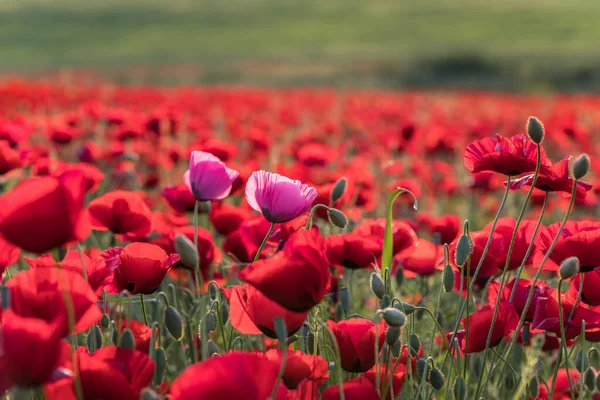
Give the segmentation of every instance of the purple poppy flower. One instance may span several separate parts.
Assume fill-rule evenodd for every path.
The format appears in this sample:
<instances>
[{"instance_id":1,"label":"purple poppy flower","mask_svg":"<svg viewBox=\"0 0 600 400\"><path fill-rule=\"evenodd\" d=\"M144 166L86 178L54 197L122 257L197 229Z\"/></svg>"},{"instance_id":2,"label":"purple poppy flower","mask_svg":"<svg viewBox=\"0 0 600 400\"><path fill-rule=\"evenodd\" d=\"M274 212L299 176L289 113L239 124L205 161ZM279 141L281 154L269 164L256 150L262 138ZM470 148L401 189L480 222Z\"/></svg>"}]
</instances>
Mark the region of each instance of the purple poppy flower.
<instances>
[{"instance_id":1,"label":"purple poppy flower","mask_svg":"<svg viewBox=\"0 0 600 400\"><path fill-rule=\"evenodd\" d=\"M253 172L246 185L245 194L246 200L253 209L262 213L266 220L272 223L284 223L293 220L307 211L315 200L317 196L317 190L297 180L293 180L275 173L270 173L262 170Z\"/></svg>"},{"instance_id":2,"label":"purple poppy flower","mask_svg":"<svg viewBox=\"0 0 600 400\"><path fill-rule=\"evenodd\" d=\"M210 153L199 151L191 151L189 169L184 174L184 180L185 184L198 201L220 200L228 196L232 188L232 185L239 175L239 172L232 169L227 168L224 163L215 156Z\"/></svg>"}]
</instances>

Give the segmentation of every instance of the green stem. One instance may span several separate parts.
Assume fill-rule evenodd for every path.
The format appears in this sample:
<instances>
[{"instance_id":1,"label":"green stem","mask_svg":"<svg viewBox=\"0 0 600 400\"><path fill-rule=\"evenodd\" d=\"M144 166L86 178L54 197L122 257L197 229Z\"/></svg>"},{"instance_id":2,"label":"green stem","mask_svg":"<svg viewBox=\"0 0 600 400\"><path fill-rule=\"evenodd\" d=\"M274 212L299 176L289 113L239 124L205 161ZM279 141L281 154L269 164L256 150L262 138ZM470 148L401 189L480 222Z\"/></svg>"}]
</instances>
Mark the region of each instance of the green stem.
<instances>
[{"instance_id":1,"label":"green stem","mask_svg":"<svg viewBox=\"0 0 600 400\"><path fill-rule=\"evenodd\" d=\"M338 343L334 334L324 322L319 319L315 321L325 330L326 330L329 336L335 352L336 362L336 367L338 371L338 381L340 397L340 400L345 400L345 397L343 387L343 373L341 365L341 355Z\"/></svg>"},{"instance_id":2,"label":"green stem","mask_svg":"<svg viewBox=\"0 0 600 400\"><path fill-rule=\"evenodd\" d=\"M271 399L274 400L276 399L276 396L284 374L286 363L287 363L288 351L287 345L284 343L282 343L282 348L283 354L281 363L280 368L280 370L271 395Z\"/></svg>"},{"instance_id":3,"label":"green stem","mask_svg":"<svg viewBox=\"0 0 600 400\"><path fill-rule=\"evenodd\" d=\"M195 274L195 283L197 296L200 297L202 293L204 285L203 282L203 278L200 271L200 257L198 249L198 214L200 203L201 202L197 200L195 203L193 220L194 224L194 248L196 253L195 268L194 270Z\"/></svg>"},{"instance_id":4,"label":"green stem","mask_svg":"<svg viewBox=\"0 0 600 400\"><path fill-rule=\"evenodd\" d=\"M311 229L313 224L314 215L315 211L319 208L323 208L327 210L331 208L323 204L315 204L317 205L313 206L309 214L306 224L304 228L307 229Z\"/></svg>"},{"instance_id":5,"label":"green stem","mask_svg":"<svg viewBox=\"0 0 600 400\"><path fill-rule=\"evenodd\" d=\"M253 262L257 262L259 259L262 251L273 231L275 227L275 223L271 223L271 224L268 231L263 240L257 252L253 261Z\"/></svg>"},{"instance_id":6,"label":"green stem","mask_svg":"<svg viewBox=\"0 0 600 400\"><path fill-rule=\"evenodd\" d=\"M150 326L149 324L145 306L144 297L142 293L140 293L140 298L141 308L144 320L144 322L146 326Z\"/></svg>"},{"instance_id":7,"label":"green stem","mask_svg":"<svg viewBox=\"0 0 600 400\"><path fill-rule=\"evenodd\" d=\"M560 329L561 335L561 339L559 348L558 357L551 387L549 393L549 398L552 399L559 370L564 347L566 350L566 339L564 322L563 317L563 313L561 295L561 287L564 279L560 278L558 285L558 293L557 291L558 298L559 320ZM568 368L568 354L567 356L566 363L565 367L570 389L571 397L573 397L573 388Z\"/></svg>"}]
</instances>

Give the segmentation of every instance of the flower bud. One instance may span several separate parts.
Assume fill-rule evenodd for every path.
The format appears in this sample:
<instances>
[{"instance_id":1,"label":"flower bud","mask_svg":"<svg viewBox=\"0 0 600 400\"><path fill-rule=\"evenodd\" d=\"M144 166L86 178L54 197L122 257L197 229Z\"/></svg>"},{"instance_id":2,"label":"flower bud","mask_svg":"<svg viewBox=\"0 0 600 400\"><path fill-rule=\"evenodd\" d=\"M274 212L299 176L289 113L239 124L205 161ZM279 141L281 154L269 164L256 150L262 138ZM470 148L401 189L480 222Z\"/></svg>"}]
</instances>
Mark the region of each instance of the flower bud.
<instances>
[{"instance_id":1,"label":"flower bud","mask_svg":"<svg viewBox=\"0 0 600 400\"><path fill-rule=\"evenodd\" d=\"M391 303L391 300L389 295L385 294L382 298L380 304L380 308L383 309L389 307Z\"/></svg>"},{"instance_id":2,"label":"flower bud","mask_svg":"<svg viewBox=\"0 0 600 400\"><path fill-rule=\"evenodd\" d=\"M390 346L391 352L393 357L400 357L401 347L401 342L402 341L398 340Z\"/></svg>"},{"instance_id":3,"label":"flower bud","mask_svg":"<svg viewBox=\"0 0 600 400\"><path fill-rule=\"evenodd\" d=\"M416 371L415 371L419 377L423 377L423 376L427 377L429 374L430 367L428 363L425 359L421 358L420 357L417 361L416 366Z\"/></svg>"},{"instance_id":4,"label":"flower bud","mask_svg":"<svg viewBox=\"0 0 600 400\"><path fill-rule=\"evenodd\" d=\"M337 209L331 208L327 211L328 218L330 223L335 226L342 229L346 228L348 221L343 212Z\"/></svg>"},{"instance_id":5,"label":"flower bud","mask_svg":"<svg viewBox=\"0 0 600 400\"><path fill-rule=\"evenodd\" d=\"M584 376L584 383L587 388L591 391L595 391L595 387L596 375L593 369L589 368L585 371Z\"/></svg>"},{"instance_id":6,"label":"flower bud","mask_svg":"<svg viewBox=\"0 0 600 400\"><path fill-rule=\"evenodd\" d=\"M583 371L587 370L589 366L589 360L586 353L581 351L581 348L577 353L575 361L575 366L577 370L581 373L583 373Z\"/></svg>"},{"instance_id":7,"label":"flower bud","mask_svg":"<svg viewBox=\"0 0 600 400\"><path fill-rule=\"evenodd\" d=\"M160 398L156 392L150 388L144 388L140 393L140 400L160 400Z\"/></svg>"},{"instance_id":8,"label":"flower bud","mask_svg":"<svg viewBox=\"0 0 600 400\"><path fill-rule=\"evenodd\" d=\"M414 313L416 309L414 305L408 303L402 302L400 303L395 303L394 306L397 309L405 313L405 315L410 315Z\"/></svg>"},{"instance_id":9,"label":"flower bud","mask_svg":"<svg viewBox=\"0 0 600 400\"><path fill-rule=\"evenodd\" d=\"M404 278L403 272L403 268L397 268L394 275L397 287L400 288L402 285Z\"/></svg>"},{"instance_id":10,"label":"flower bud","mask_svg":"<svg viewBox=\"0 0 600 400\"><path fill-rule=\"evenodd\" d=\"M572 169L573 177L576 179L580 179L584 177L588 173L590 166L590 160L587 154L582 154L574 161Z\"/></svg>"},{"instance_id":11,"label":"flower bud","mask_svg":"<svg viewBox=\"0 0 600 400\"><path fill-rule=\"evenodd\" d=\"M559 273L560 278L564 280L572 278L578 274L580 269L580 265L579 261L577 257L569 257L562 262L560 266Z\"/></svg>"},{"instance_id":12,"label":"flower bud","mask_svg":"<svg viewBox=\"0 0 600 400\"><path fill-rule=\"evenodd\" d=\"M207 345L208 349L208 353L211 357L216 354L218 355L219 353L219 349L216 343L215 343L212 339L208 341Z\"/></svg>"},{"instance_id":13,"label":"flower bud","mask_svg":"<svg viewBox=\"0 0 600 400\"><path fill-rule=\"evenodd\" d=\"M537 118L531 115L528 120L527 127L527 135L533 142L537 144L541 144L545 136L545 131L543 123Z\"/></svg>"},{"instance_id":14,"label":"flower bud","mask_svg":"<svg viewBox=\"0 0 600 400\"><path fill-rule=\"evenodd\" d=\"M473 362L472 368L474 373L478 378L482 372L482 367L483 369L481 358L475 358L475 360Z\"/></svg>"},{"instance_id":15,"label":"flower bud","mask_svg":"<svg viewBox=\"0 0 600 400\"><path fill-rule=\"evenodd\" d=\"M308 353L310 354L314 353L314 341L315 339L314 334L313 332L309 332L307 335L306 341Z\"/></svg>"},{"instance_id":16,"label":"flower bud","mask_svg":"<svg viewBox=\"0 0 600 400\"><path fill-rule=\"evenodd\" d=\"M166 370L166 356L165 352L163 348L160 347L155 350L155 357L154 362L155 360L154 382L156 386L160 386L162 384L165 370Z\"/></svg>"},{"instance_id":17,"label":"flower bud","mask_svg":"<svg viewBox=\"0 0 600 400\"><path fill-rule=\"evenodd\" d=\"M413 333L409 336L409 342L410 352L412 357L416 357L418 356L418 352L421 346L421 343L419 338L417 334Z\"/></svg>"},{"instance_id":18,"label":"flower bud","mask_svg":"<svg viewBox=\"0 0 600 400\"><path fill-rule=\"evenodd\" d=\"M530 381L528 385L528 390L529 394L533 399L538 398L539 392L539 382L537 376L534 376Z\"/></svg>"},{"instance_id":19,"label":"flower bud","mask_svg":"<svg viewBox=\"0 0 600 400\"><path fill-rule=\"evenodd\" d=\"M180 258L181 263L185 266L189 268L194 268L196 264L198 257L197 250L194 245L194 243L183 234L177 234L175 238L174 245L176 251Z\"/></svg>"},{"instance_id":20,"label":"flower bud","mask_svg":"<svg viewBox=\"0 0 600 400\"><path fill-rule=\"evenodd\" d=\"M341 287L339 290L339 294L340 302L342 306L345 313L347 314L350 308L350 303L351 303L349 290L345 287Z\"/></svg>"},{"instance_id":21,"label":"flower bud","mask_svg":"<svg viewBox=\"0 0 600 400\"><path fill-rule=\"evenodd\" d=\"M90 330L87 337L86 343L87 341L87 347L90 353L92 353L102 347L102 334L98 325L93 324Z\"/></svg>"},{"instance_id":22,"label":"flower bud","mask_svg":"<svg viewBox=\"0 0 600 400\"><path fill-rule=\"evenodd\" d=\"M337 321L340 321L344 319L345 315L344 309L342 305L338 303L335 308L335 317Z\"/></svg>"},{"instance_id":23,"label":"flower bud","mask_svg":"<svg viewBox=\"0 0 600 400\"><path fill-rule=\"evenodd\" d=\"M597 348L593 347L591 347L588 351L588 358L592 366L596 368L600 367L600 352Z\"/></svg>"},{"instance_id":24,"label":"flower bud","mask_svg":"<svg viewBox=\"0 0 600 400\"><path fill-rule=\"evenodd\" d=\"M428 380L432 387L436 390L442 390L444 386L445 379L441 371L437 368L432 368L429 374Z\"/></svg>"},{"instance_id":25,"label":"flower bud","mask_svg":"<svg viewBox=\"0 0 600 400\"><path fill-rule=\"evenodd\" d=\"M120 338L119 347L133 350L134 348L135 350L135 339L132 332L129 328L126 328L122 333L121 337Z\"/></svg>"},{"instance_id":26,"label":"flower bud","mask_svg":"<svg viewBox=\"0 0 600 400\"><path fill-rule=\"evenodd\" d=\"M375 272L374 271L371 275L370 282L371 289L376 296L380 299L385 295L385 285L381 277Z\"/></svg>"},{"instance_id":27,"label":"flower bud","mask_svg":"<svg viewBox=\"0 0 600 400\"><path fill-rule=\"evenodd\" d=\"M6 310L7 309L9 308L10 304L10 290L5 286L1 286L0 289L1 297L2 309Z\"/></svg>"},{"instance_id":28,"label":"flower bud","mask_svg":"<svg viewBox=\"0 0 600 400\"><path fill-rule=\"evenodd\" d=\"M342 197L345 192L347 184L347 180L345 177L341 177L335 184L332 190L331 195L331 204L333 204Z\"/></svg>"},{"instance_id":29,"label":"flower bud","mask_svg":"<svg viewBox=\"0 0 600 400\"><path fill-rule=\"evenodd\" d=\"M285 321L282 317L275 317L274 320L274 326L277 338L280 343L285 343L288 333L287 327Z\"/></svg>"},{"instance_id":30,"label":"flower bud","mask_svg":"<svg viewBox=\"0 0 600 400\"><path fill-rule=\"evenodd\" d=\"M181 316L177 310L174 307L170 306L165 310L164 321L165 325L167 329L170 334L176 341L180 341L183 337L183 320Z\"/></svg>"},{"instance_id":31,"label":"flower bud","mask_svg":"<svg viewBox=\"0 0 600 400\"><path fill-rule=\"evenodd\" d=\"M382 311L383 318L389 326L401 327L405 324L406 318L405 314L393 307L388 307Z\"/></svg>"},{"instance_id":32,"label":"flower bud","mask_svg":"<svg viewBox=\"0 0 600 400\"><path fill-rule=\"evenodd\" d=\"M464 379L462 376L458 376L455 381L454 385L453 386L453 390L454 398L457 400L465 400L466 398L466 384Z\"/></svg>"},{"instance_id":33,"label":"flower bud","mask_svg":"<svg viewBox=\"0 0 600 400\"><path fill-rule=\"evenodd\" d=\"M446 293L450 293L454 289L455 275L450 264L446 264L444 268L443 275L443 284L444 290Z\"/></svg>"},{"instance_id":34,"label":"flower bud","mask_svg":"<svg viewBox=\"0 0 600 400\"><path fill-rule=\"evenodd\" d=\"M103 313L101 318L100 321L100 327L104 330L108 329L110 326L110 321L111 323L109 316L105 313Z\"/></svg>"},{"instance_id":35,"label":"flower bud","mask_svg":"<svg viewBox=\"0 0 600 400\"><path fill-rule=\"evenodd\" d=\"M217 283L213 281L208 285L209 298L211 302L211 303L217 300L219 295L219 288Z\"/></svg>"},{"instance_id":36,"label":"flower bud","mask_svg":"<svg viewBox=\"0 0 600 400\"><path fill-rule=\"evenodd\" d=\"M214 312L210 312L205 315L205 316L203 320L203 323L205 323L206 332L209 333L215 330L216 328L217 320L215 315Z\"/></svg>"},{"instance_id":37,"label":"flower bud","mask_svg":"<svg viewBox=\"0 0 600 400\"><path fill-rule=\"evenodd\" d=\"M390 346L397 342L400 336L400 327L393 327L389 326L386 332L386 343Z\"/></svg>"},{"instance_id":38,"label":"flower bud","mask_svg":"<svg viewBox=\"0 0 600 400\"><path fill-rule=\"evenodd\" d=\"M597 374L596 377L595 383L596 391L600 391L600 374Z\"/></svg>"},{"instance_id":39,"label":"flower bud","mask_svg":"<svg viewBox=\"0 0 600 400\"><path fill-rule=\"evenodd\" d=\"M465 265L472 251L472 241L468 235L463 234L459 239L456 246L455 257L455 262L457 266L462 267Z\"/></svg>"}]
</instances>

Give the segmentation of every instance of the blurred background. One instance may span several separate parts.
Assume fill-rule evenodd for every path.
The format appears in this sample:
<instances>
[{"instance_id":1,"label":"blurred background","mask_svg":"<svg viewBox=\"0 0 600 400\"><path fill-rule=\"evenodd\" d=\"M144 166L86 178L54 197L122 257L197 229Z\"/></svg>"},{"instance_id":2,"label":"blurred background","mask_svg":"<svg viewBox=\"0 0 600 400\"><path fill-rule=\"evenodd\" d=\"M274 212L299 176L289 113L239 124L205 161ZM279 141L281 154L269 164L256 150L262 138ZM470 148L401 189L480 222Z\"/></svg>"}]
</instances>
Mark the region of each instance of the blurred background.
<instances>
[{"instance_id":1,"label":"blurred background","mask_svg":"<svg viewBox=\"0 0 600 400\"><path fill-rule=\"evenodd\" d=\"M600 88L600 23L600 0L500 0L491 2L478 0L297 0L0 0L0 75L43 76L81 72L121 83L193 84L319 85L341 87L376 87L397 88L416 87L492 89L514 91L594 91Z\"/></svg>"}]
</instances>

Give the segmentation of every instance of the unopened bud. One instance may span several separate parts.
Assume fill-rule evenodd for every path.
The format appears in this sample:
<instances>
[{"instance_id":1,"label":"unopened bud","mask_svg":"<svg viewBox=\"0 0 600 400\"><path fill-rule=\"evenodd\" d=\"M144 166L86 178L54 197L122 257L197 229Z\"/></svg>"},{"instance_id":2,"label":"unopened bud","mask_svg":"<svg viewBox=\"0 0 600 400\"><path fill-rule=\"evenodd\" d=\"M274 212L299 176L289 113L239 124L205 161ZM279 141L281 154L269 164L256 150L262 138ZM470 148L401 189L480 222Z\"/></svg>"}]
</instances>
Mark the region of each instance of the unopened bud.
<instances>
[{"instance_id":1,"label":"unopened bud","mask_svg":"<svg viewBox=\"0 0 600 400\"><path fill-rule=\"evenodd\" d=\"M404 278L403 272L403 268L397 268L394 275L397 287L400 288L402 285Z\"/></svg>"},{"instance_id":2,"label":"unopened bud","mask_svg":"<svg viewBox=\"0 0 600 400\"><path fill-rule=\"evenodd\" d=\"M428 381L435 390L442 390L444 386L445 379L441 371L437 368L433 368L430 372Z\"/></svg>"},{"instance_id":3,"label":"unopened bud","mask_svg":"<svg viewBox=\"0 0 600 400\"><path fill-rule=\"evenodd\" d=\"M122 333L120 338L119 347L133 350L134 348L135 350L135 340L134 336L132 332L129 328L126 328Z\"/></svg>"},{"instance_id":4,"label":"unopened bud","mask_svg":"<svg viewBox=\"0 0 600 400\"><path fill-rule=\"evenodd\" d=\"M462 376L458 376L455 381L455 382L453 386L453 390L454 398L457 400L465 400L466 398L466 383L463 377Z\"/></svg>"},{"instance_id":5,"label":"unopened bud","mask_svg":"<svg viewBox=\"0 0 600 400\"><path fill-rule=\"evenodd\" d=\"M1 297L2 309L7 310L10 306L10 289L5 286L1 286L0 289Z\"/></svg>"},{"instance_id":6,"label":"unopened bud","mask_svg":"<svg viewBox=\"0 0 600 400\"><path fill-rule=\"evenodd\" d=\"M385 285L381 277L375 272L374 271L371 275L370 284L372 290L375 295L380 299L385 295Z\"/></svg>"},{"instance_id":7,"label":"unopened bud","mask_svg":"<svg viewBox=\"0 0 600 400\"><path fill-rule=\"evenodd\" d=\"M386 343L390 346L391 346L398 341L400 334L400 327L393 327L389 326L386 332Z\"/></svg>"},{"instance_id":8,"label":"unopened bud","mask_svg":"<svg viewBox=\"0 0 600 400\"><path fill-rule=\"evenodd\" d=\"M417 334L413 333L409 336L409 342L410 352L412 357L416 357L418 356L418 352L421 346L421 343L419 338Z\"/></svg>"},{"instance_id":9,"label":"unopened bud","mask_svg":"<svg viewBox=\"0 0 600 400\"><path fill-rule=\"evenodd\" d=\"M382 311L383 318L388 325L391 326L400 327L404 325L406 321L406 317L405 314L393 307L388 307Z\"/></svg>"},{"instance_id":10,"label":"unopened bud","mask_svg":"<svg viewBox=\"0 0 600 400\"><path fill-rule=\"evenodd\" d=\"M183 337L183 320L181 316L177 310L174 307L170 306L166 308L164 318L164 322L167 329L170 334L176 341L180 341Z\"/></svg>"},{"instance_id":11,"label":"unopened bud","mask_svg":"<svg viewBox=\"0 0 600 400\"><path fill-rule=\"evenodd\" d=\"M559 273L560 278L564 280L572 278L578 274L580 269L580 265L579 261L577 257L569 257L562 262L560 266Z\"/></svg>"},{"instance_id":12,"label":"unopened bud","mask_svg":"<svg viewBox=\"0 0 600 400\"><path fill-rule=\"evenodd\" d=\"M537 376L534 376L530 381L528 385L528 390L530 397L534 398L534 399L538 398L539 392L539 382Z\"/></svg>"},{"instance_id":13,"label":"unopened bud","mask_svg":"<svg viewBox=\"0 0 600 400\"><path fill-rule=\"evenodd\" d=\"M537 144L541 144L544 139L545 135L545 129L543 123L537 118L533 116L530 116L527 123L527 135L533 142Z\"/></svg>"},{"instance_id":14,"label":"unopened bud","mask_svg":"<svg viewBox=\"0 0 600 400\"><path fill-rule=\"evenodd\" d=\"M580 179L584 177L588 173L590 166L590 160L587 154L582 154L574 161L572 169L573 177L576 179Z\"/></svg>"},{"instance_id":15,"label":"unopened bud","mask_svg":"<svg viewBox=\"0 0 600 400\"><path fill-rule=\"evenodd\" d=\"M102 346L102 334L98 325L93 324L90 330L86 341L89 352L92 353L101 348Z\"/></svg>"},{"instance_id":16,"label":"unopened bud","mask_svg":"<svg viewBox=\"0 0 600 400\"><path fill-rule=\"evenodd\" d=\"M584 376L584 383L587 388L591 391L595 391L595 388L596 374L592 368L589 368L585 371Z\"/></svg>"},{"instance_id":17,"label":"unopened bud","mask_svg":"<svg viewBox=\"0 0 600 400\"><path fill-rule=\"evenodd\" d=\"M345 177L341 177L335 184L332 190L331 195L331 204L333 204L343 196L345 192L347 184L347 180Z\"/></svg>"},{"instance_id":18,"label":"unopened bud","mask_svg":"<svg viewBox=\"0 0 600 400\"><path fill-rule=\"evenodd\" d=\"M417 361L416 366L416 372L419 377L423 377L423 376L427 377L429 375L430 367L428 363L425 359L421 358L420 357Z\"/></svg>"},{"instance_id":19,"label":"unopened bud","mask_svg":"<svg viewBox=\"0 0 600 400\"><path fill-rule=\"evenodd\" d=\"M105 313L103 313L101 318L100 321L100 327L104 330L108 329L110 326L110 321L111 323L109 316Z\"/></svg>"},{"instance_id":20,"label":"unopened bud","mask_svg":"<svg viewBox=\"0 0 600 400\"><path fill-rule=\"evenodd\" d=\"M212 356L215 354L219 354L219 349L217 345L213 340L209 340L207 344L209 357L210 356Z\"/></svg>"},{"instance_id":21,"label":"unopened bud","mask_svg":"<svg viewBox=\"0 0 600 400\"><path fill-rule=\"evenodd\" d=\"M349 290L345 287L341 287L339 290L339 294L340 302L342 306L345 313L347 314L350 308L350 303L351 303Z\"/></svg>"},{"instance_id":22,"label":"unopened bud","mask_svg":"<svg viewBox=\"0 0 600 400\"><path fill-rule=\"evenodd\" d=\"M343 212L337 209L331 208L329 208L327 214L328 212L328 217L331 224L337 227L343 229L347 227L348 221Z\"/></svg>"},{"instance_id":23,"label":"unopened bud","mask_svg":"<svg viewBox=\"0 0 600 400\"><path fill-rule=\"evenodd\" d=\"M455 257L455 262L459 267L463 267L466 263L472 251L472 241L468 235L462 234L459 239L456 246Z\"/></svg>"},{"instance_id":24,"label":"unopened bud","mask_svg":"<svg viewBox=\"0 0 600 400\"><path fill-rule=\"evenodd\" d=\"M155 350L155 359L154 359L156 367L154 373L154 382L156 386L160 386L162 384L165 370L166 370L166 356L165 352L163 348L160 347Z\"/></svg>"},{"instance_id":25,"label":"unopened bud","mask_svg":"<svg viewBox=\"0 0 600 400\"><path fill-rule=\"evenodd\" d=\"M589 365L589 360L586 353L579 350L577 353L575 361L575 366L577 370L581 373L588 369Z\"/></svg>"},{"instance_id":26,"label":"unopened bud","mask_svg":"<svg viewBox=\"0 0 600 400\"><path fill-rule=\"evenodd\" d=\"M404 315L410 315L414 313L416 308L415 307L414 305L408 303L402 302L400 303L395 303L394 307L401 311L402 311L406 314Z\"/></svg>"},{"instance_id":27,"label":"unopened bud","mask_svg":"<svg viewBox=\"0 0 600 400\"><path fill-rule=\"evenodd\" d=\"M177 234L175 238L174 245L176 251L180 258L181 263L185 266L189 268L194 268L196 264L198 257L197 250L194 245L194 243L183 234Z\"/></svg>"},{"instance_id":28,"label":"unopened bud","mask_svg":"<svg viewBox=\"0 0 600 400\"><path fill-rule=\"evenodd\" d=\"M206 332L209 333L215 330L216 329L217 319L214 313L213 312L209 312L204 317L202 322L205 324Z\"/></svg>"},{"instance_id":29,"label":"unopened bud","mask_svg":"<svg viewBox=\"0 0 600 400\"><path fill-rule=\"evenodd\" d=\"M389 307L391 303L391 299L389 295L385 294L381 299L380 304L380 308L383 309Z\"/></svg>"},{"instance_id":30,"label":"unopened bud","mask_svg":"<svg viewBox=\"0 0 600 400\"><path fill-rule=\"evenodd\" d=\"M448 293L452 292L454 288L455 279L455 275L453 270L450 264L446 264L444 268L443 275L443 287L445 292Z\"/></svg>"}]
</instances>

